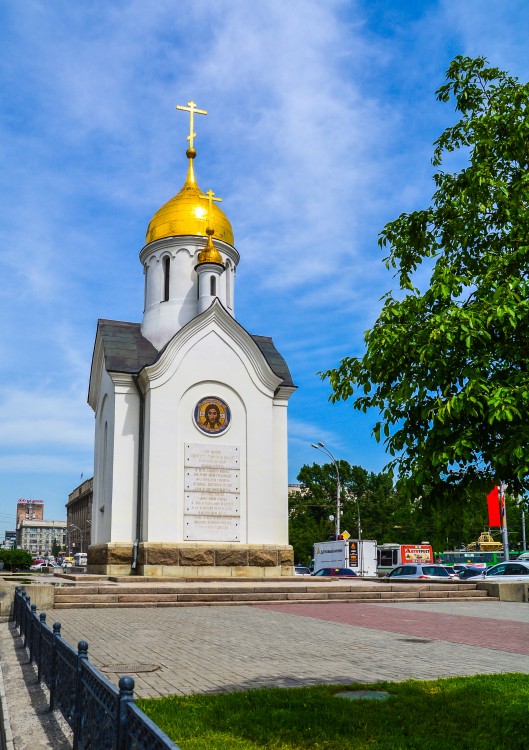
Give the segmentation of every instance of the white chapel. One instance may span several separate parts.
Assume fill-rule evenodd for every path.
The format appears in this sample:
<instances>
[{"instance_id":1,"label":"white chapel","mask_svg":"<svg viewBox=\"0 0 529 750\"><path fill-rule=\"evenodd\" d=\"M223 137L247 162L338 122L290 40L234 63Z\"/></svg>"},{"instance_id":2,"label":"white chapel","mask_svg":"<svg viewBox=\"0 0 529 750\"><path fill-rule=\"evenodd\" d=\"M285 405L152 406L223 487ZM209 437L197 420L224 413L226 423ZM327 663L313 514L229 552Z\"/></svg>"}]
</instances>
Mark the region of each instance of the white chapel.
<instances>
[{"instance_id":1,"label":"white chapel","mask_svg":"<svg viewBox=\"0 0 529 750\"><path fill-rule=\"evenodd\" d=\"M88 401L95 414L95 447L92 543L88 552L89 573L155 576L272 576L292 574L293 554L288 538L287 405L295 388L287 365L269 337L249 334L235 319L235 277L240 255L235 247L232 227L211 190L204 194L195 180L194 115L207 113L190 101L185 109L190 116L187 175L182 189L155 213L147 228L146 243L140 253L144 276L144 309L142 323L98 320L90 378Z\"/></svg>"}]
</instances>

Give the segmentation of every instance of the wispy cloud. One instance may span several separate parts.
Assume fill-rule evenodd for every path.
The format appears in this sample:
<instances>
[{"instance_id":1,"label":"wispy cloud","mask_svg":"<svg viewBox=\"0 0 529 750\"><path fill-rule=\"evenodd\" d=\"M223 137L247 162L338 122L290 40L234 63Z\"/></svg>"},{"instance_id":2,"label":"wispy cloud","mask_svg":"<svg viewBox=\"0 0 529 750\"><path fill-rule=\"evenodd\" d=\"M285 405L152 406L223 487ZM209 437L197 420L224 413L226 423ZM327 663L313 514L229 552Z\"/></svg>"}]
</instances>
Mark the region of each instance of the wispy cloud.
<instances>
[{"instance_id":1,"label":"wispy cloud","mask_svg":"<svg viewBox=\"0 0 529 750\"><path fill-rule=\"evenodd\" d=\"M395 283L382 266L376 238L385 223L399 214L428 204L432 190L431 142L455 115L450 108L435 102L433 93L454 53L480 54L524 77L529 73L525 36L529 15L525 2L481 0L430 3L299 0L219 0L177 4L172 0L79 3L7 0L0 6L0 40L2 47L0 121L0 257L3 330L0 346L3 420L0 465L10 478L4 490L15 497L17 481L56 505L58 518L91 449L93 418L85 403L96 318L142 320L143 278L138 256L150 216L179 189L184 179L187 119L173 107L193 99L210 113L197 124L197 174L200 186L222 196L241 256L236 293L237 318L250 330L274 337L286 354L295 379L303 386L290 401L291 476L296 476L300 462L315 460L308 438L323 440L370 466L381 466L381 450L371 443L371 419L352 412L350 405L332 406L316 372L336 364L343 355L363 352L363 331L376 319L380 296Z\"/></svg>"}]
</instances>

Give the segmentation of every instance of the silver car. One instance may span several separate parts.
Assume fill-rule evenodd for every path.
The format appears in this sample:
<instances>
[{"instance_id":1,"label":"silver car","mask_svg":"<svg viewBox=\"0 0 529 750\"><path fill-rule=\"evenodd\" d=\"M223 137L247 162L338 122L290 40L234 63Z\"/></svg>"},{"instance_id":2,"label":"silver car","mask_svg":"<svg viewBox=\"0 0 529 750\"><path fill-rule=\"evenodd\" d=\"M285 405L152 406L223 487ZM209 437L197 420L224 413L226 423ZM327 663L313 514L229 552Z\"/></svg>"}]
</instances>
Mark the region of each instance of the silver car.
<instances>
[{"instance_id":1,"label":"silver car","mask_svg":"<svg viewBox=\"0 0 529 750\"><path fill-rule=\"evenodd\" d=\"M298 576L311 576L311 573L309 568L305 566L295 566L294 570L294 574Z\"/></svg>"},{"instance_id":2,"label":"silver car","mask_svg":"<svg viewBox=\"0 0 529 750\"><path fill-rule=\"evenodd\" d=\"M415 563L411 564L405 564L397 566L387 573L383 579L398 580L396 581L405 580L458 580L458 576L453 571L451 572L442 565L434 564L423 564Z\"/></svg>"},{"instance_id":3,"label":"silver car","mask_svg":"<svg viewBox=\"0 0 529 750\"><path fill-rule=\"evenodd\" d=\"M517 560L500 563L485 570L481 573L466 580L475 581L482 580L494 582L529 582L529 562Z\"/></svg>"}]
</instances>

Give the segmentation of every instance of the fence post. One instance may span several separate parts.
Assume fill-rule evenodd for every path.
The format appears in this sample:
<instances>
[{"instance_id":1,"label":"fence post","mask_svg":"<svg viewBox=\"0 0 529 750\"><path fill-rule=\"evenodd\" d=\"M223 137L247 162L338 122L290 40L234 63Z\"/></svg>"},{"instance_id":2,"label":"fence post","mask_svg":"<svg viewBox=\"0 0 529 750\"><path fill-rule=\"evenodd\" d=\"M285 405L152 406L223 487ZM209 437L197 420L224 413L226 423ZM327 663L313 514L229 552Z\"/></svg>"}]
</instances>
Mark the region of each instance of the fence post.
<instances>
[{"instance_id":1,"label":"fence post","mask_svg":"<svg viewBox=\"0 0 529 750\"><path fill-rule=\"evenodd\" d=\"M53 623L53 639L52 660L50 684L50 711L53 711L55 707L56 687L57 677L57 642L60 637L61 624L58 622Z\"/></svg>"},{"instance_id":2,"label":"fence post","mask_svg":"<svg viewBox=\"0 0 529 750\"><path fill-rule=\"evenodd\" d=\"M21 589L20 585L15 587L14 608L14 620L15 630L18 626L19 616L18 617L19 609Z\"/></svg>"},{"instance_id":3,"label":"fence post","mask_svg":"<svg viewBox=\"0 0 529 750\"><path fill-rule=\"evenodd\" d=\"M88 643L82 639L78 644L78 654L76 668L75 699L74 697L74 711L72 724L73 734L73 750L77 750L79 746L80 737L82 725L81 719L82 707L83 662L88 660Z\"/></svg>"},{"instance_id":4,"label":"fence post","mask_svg":"<svg viewBox=\"0 0 529 750\"><path fill-rule=\"evenodd\" d=\"M24 642L24 648L28 647L27 646L28 634L28 625L30 609L30 605L31 599L29 595L26 595L25 600L24 619L23 617L24 624L23 628Z\"/></svg>"},{"instance_id":5,"label":"fence post","mask_svg":"<svg viewBox=\"0 0 529 750\"><path fill-rule=\"evenodd\" d=\"M34 662L33 661L34 651L34 622L37 618L37 605L32 603L31 607L29 625L29 650L30 648L29 659L30 663Z\"/></svg>"},{"instance_id":6,"label":"fence post","mask_svg":"<svg viewBox=\"0 0 529 750\"><path fill-rule=\"evenodd\" d=\"M30 610L30 602L31 600L29 594L26 593L24 597L24 601L22 623L23 623L22 628L22 633L20 634L24 636L24 648L26 645L27 633L27 629L28 613Z\"/></svg>"},{"instance_id":7,"label":"fence post","mask_svg":"<svg viewBox=\"0 0 529 750\"><path fill-rule=\"evenodd\" d=\"M134 684L134 679L129 676L122 676L119 680L119 700L118 709L119 713L118 718L117 750L126 750L127 721L127 704L133 700Z\"/></svg>"},{"instance_id":8,"label":"fence post","mask_svg":"<svg viewBox=\"0 0 529 750\"><path fill-rule=\"evenodd\" d=\"M46 623L46 612L41 612L39 616L40 621L39 636L38 648L37 667L38 667L37 674L37 678L39 683L41 682L42 670L42 660L43 662L42 653L42 632L44 627Z\"/></svg>"}]
</instances>

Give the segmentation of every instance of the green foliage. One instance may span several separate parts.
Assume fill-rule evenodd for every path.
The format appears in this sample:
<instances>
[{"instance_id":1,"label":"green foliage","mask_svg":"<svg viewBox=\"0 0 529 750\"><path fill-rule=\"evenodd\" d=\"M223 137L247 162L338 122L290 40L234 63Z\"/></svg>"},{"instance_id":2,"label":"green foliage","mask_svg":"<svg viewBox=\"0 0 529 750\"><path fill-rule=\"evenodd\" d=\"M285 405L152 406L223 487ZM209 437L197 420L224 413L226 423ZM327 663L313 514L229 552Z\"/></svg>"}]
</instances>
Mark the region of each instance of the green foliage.
<instances>
[{"instance_id":1,"label":"green foliage","mask_svg":"<svg viewBox=\"0 0 529 750\"><path fill-rule=\"evenodd\" d=\"M486 484L458 488L457 495L449 484L442 486L424 483L422 495L414 498L394 487L390 476L386 473L376 474L342 460L338 464L342 484L341 503L342 507L341 530L347 530L354 539L358 536L358 514L359 512L363 539L374 539L379 543L418 543L428 540L437 551L450 550L477 540L480 533L488 528L488 515L486 499L487 488ZM336 515L336 472L333 463L304 465L297 476L302 491L289 494L289 542L294 547L295 561L306 565L312 558L314 543L327 540L335 533L334 521L329 521L329 515ZM522 549L522 507L514 497L506 495L506 506L511 550ZM492 529L493 535L501 542L500 529Z\"/></svg>"},{"instance_id":2,"label":"green foliage","mask_svg":"<svg viewBox=\"0 0 529 750\"><path fill-rule=\"evenodd\" d=\"M412 497L422 494L427 483L432 491L460 497L465 488L490 486L501 478L508 481L513 494L529 486L529 373L527 365L529 341L529 84L523 84L479 58L456 57L448 69L446 83L436 93L440 102L454 101L461 120L443 132L435 144L433 164L440 168L447 154L459 150L469 163L457 172L437 171L434 177L436 188L430 207L403 215L385 226L378 243L387 250L386 266L394 270L400 291L386 293L378 320L365 335L366 349L363 358L345 357L338 368L324 373L333 388L332 401L352 397L358 410L379 409L380 417L373 430L376 440L383 440L392 458L389 467L395 469ZM420 290L429 274L426 290Z\"/></svg>"},{"instance_id":3,"label":"green foliage","mask_svg":"<svg viewBox=\"0 0 529 750\"><path fill-rule=\"evenodd\" d=\"M482 750L526 750L529 733L527 705L529 698L529 683L525 674L503 674L396 683L379 682L373 685L323 686L304 688L263 689L217 695L176 696L138 701L140 708L184 750L255 750L263 748L278 750L384 750L445 750L449 747L467 747ZM387 691L391 696L385 701L347 700L334 695L347 689Z\"/></svg>"},{"instance_id":4,"label":"green foliage","mask_svg":"<svg viewBox=\"0 0 529 750\"><path fill-rule=\"evenodd\" d=\"M360 466L353 466L341 459L338 463L341 483L341 530L347 530L353 538L357 538L359 514L363 538L389 542L422 541L417 538L416 520L411 503L395 491L389 474L369 472ZM313 543L328 540L335 530L334 521L329 521L329 515L336 515L337 476L334 464L330 463L320 465L316 464L301 467L298 477L301 487L301 493L289 493L289 542L294 546L295 560L306 564L313 557Z\"/></svg>"},{"instance_id":5,"label":"green foliage","mask_svg":"<svg viewBox=\"0 0 529 750\"><path fill-rule=\"evenodd\" d=\"M12 550L0 550L0 561L4 562L5 567L11 570L29 567L33 561L31 554L25 550L21 549L14 549Z\"/></svg>"},{"instance_id":6,"label":"green foliage","mask_svg":"<svg viewBox=\"0 0 529 750\"><path fill-rule=\"evenodd\" d=\"M61 551L61 547L57 539L54 539L52 545L52 550L51 554L56 558L58 557Z\"/></svg>"}]
</instances>

